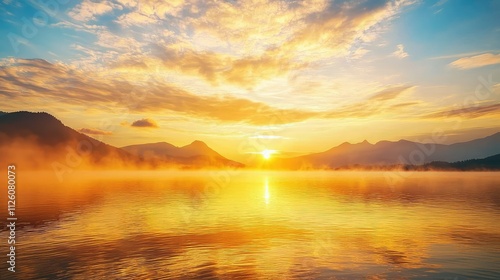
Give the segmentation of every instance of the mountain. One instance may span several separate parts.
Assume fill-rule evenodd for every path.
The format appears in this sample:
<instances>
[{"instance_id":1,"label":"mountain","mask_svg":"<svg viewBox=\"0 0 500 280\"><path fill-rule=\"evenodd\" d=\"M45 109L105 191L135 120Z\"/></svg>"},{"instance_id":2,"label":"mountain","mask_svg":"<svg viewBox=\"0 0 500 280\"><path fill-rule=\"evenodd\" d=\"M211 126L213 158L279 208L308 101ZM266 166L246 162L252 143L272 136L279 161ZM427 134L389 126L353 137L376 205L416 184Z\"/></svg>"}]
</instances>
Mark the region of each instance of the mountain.
<instances>
[{"instance_id":1,"label":"mountain","mask_svg":"<svg viewBox=\"0 0 500 280\"><path fill-rule=\"evenodd\" d=\"M416 168L416 169L433 170L456 170L463 171L486 170L500 170L500 153L486 158L480 159L473 159L462 161L455 162L451 163L445 162L439 162L435 161Z\"/></svg>"},{"instance_id":2,"label":"mountain","mask_svg":"<svg viewBox=\"0 0 500 280\"><path fill-rule=\"evenodd\" d=\"M496 134L483 138L461 143L457 143L449 145L428 143L424 144L405 140L400 140L395 142L389 141L381 141L375 144L371 144L366 141L357 144L343 143L324 152L311 154L293 158L288 158L276 159L270 167L274 168L297 169L327 169L358 165L376 166L393 165L421 165L436 161L454 162L467 160L477 158L483 158L500 153L500 132Z\"/></svg>"},{"instance_id":3,"label":"mountain","mask_svg":"<svg viewBox=\"0 0 500 280\"><path fill-rule=\"evenodd\" d=\"M17 112L0 114L0 151L2 155L1 161L9 161L9 163L20 164L25 168L46 169L52 169L55 165L64 168L74 168L86 166L110 166L121 167L125 165L138 164L142 163L140 159L127 152L107 144L67 127L60 121L51 115L43 112L37 113L21 111Z\"/></svg>"},{"instance_id":4,"label":"mountain","mask_svg":"<svg viewBox=\"0 0 500 280\"><path fill-rule=\"evenodd\" d=\"M5 165L10 164L22 165L24 169L62 170L83 169L120 169L124 168L147 169L161 167L192 168L229 166L234 167L242 167L243 165L225 158L200 141L195 141L189 145L179 148L164 142L160 143L130 146L122 149L111 146L66 126L52 115L42 112L37 113L21 111L10 113L0 112L0 163Z\"/></svg>"},{"instance_id":5,"label":"mountain","mask_svg":"<svg viewBox=\"0 0 500 280\"><path fill-rule=\"evenodd\" d=\"M171 144L164 142L134 145L122 147L122 149L145 160L163 160L163 161L192 166L211 166L220 167L224 166L239 167L243 167L243 164L230 160L224 157L206 145L204 142L196 140L190 144L182 147L177 147Z\"/></svg>"},{"instance_id":6,"label":"mountain","mask_svg":"<svg viewBox=\"0 0 500 280\"><path fill-rule=\"evenodd\" d=\"M67 126L48 113L24 112L0 113L0 164L20 164L26 169L53 169L56 165L60 168L89 168L93 169L114 168L135 168L175 167L184 168L219 167L243 167L243 164L227 159L199 140L182 147L177 147L165 142L128 146L120 149L78 132ZM433 168L441 164L445 166L451 164L453 168L461 168L460 164L467 166L487 166L488 162L470 162L466 160L485 158L500 154L500 132L487 137L470 141L448 145L440 144L423 144L405 140L395 141L381 141L375 144L365 141L356 144L344 143L323 152L292 158L274 159L268 162L265 168L306 169L333 169L354 166L366 166L379 167L395 165L404 166L428 166Z\"/></svg>"},{"instance_id":7,"label":"mountain","mask_svg":"<svg viewBox=\"0 0 500 280\"><path fill-rule=\"evenodd\" d=\"M478 158L484 158L500 153L500 132L490 136L466 142L457 143L449 145L445 145L437 150L433 155L429 157L429 161L445 161L452 162L461 161Z\"/></svg>"}]
</instances>

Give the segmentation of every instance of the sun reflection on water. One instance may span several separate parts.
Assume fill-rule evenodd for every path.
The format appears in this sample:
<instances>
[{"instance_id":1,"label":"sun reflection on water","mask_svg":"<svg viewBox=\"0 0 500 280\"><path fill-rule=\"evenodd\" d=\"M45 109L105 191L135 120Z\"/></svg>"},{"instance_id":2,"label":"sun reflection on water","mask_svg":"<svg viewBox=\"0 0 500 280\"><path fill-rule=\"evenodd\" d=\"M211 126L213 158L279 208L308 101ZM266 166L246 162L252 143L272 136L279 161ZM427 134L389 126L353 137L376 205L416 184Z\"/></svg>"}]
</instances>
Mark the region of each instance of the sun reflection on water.
<instances>
[{"instance_id":1,"label":"sun reflection on water","mask_svg":"<svg viewBox=\"0 0 500 280\"><path fill-rule=\"evenodd\" d=\"M374 172L294 172L241 172L217 192L206 194L204 187L213 180L211 173L147 174L138 179L112 174L83 180L83 174L59 187L56 182L39 181L40 176L30 176L31 181L19 193L23 200L18 209L24 220L34 225L18 229L24 238L20 248L19 261L24 269L22 279L105 279L125 278L136 279L329 279L337 277L345 279L452 278L466 274L474 278L500 279L500 271L494 266L499 258L500 230L496 221L500 220L498 173L417 173L392 187L385 185L385 174ZM271 190L274 196L270 206ZM463 267L455 268L458 261Z\"/></svg>"},{"instance_id":2,"label":"sun reflection on water","mask_svg":"<svg viewBox=\"0 0 500 280\"><path fill-rule=\"evenodd\" d=\"M270 199L269 184L268 178L266 175L265 179L264 190L265 188L264 192L264 196L265 202L267 204L269 204Z\"/></svg>"}]
</instances>

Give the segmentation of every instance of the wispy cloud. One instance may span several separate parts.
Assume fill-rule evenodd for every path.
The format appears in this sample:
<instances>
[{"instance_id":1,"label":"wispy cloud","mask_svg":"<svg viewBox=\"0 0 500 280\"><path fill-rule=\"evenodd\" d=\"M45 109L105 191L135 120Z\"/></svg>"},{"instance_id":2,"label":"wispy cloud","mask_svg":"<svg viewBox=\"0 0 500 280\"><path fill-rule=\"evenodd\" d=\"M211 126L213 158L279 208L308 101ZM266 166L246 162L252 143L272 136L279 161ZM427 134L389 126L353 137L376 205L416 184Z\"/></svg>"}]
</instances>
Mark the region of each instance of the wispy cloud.
<instances>
[{"instance_id":1,"label":"wispy cloud","mask_svg":"<svg viewBox=\"0 0 500 280\"><path fill-rule=\"evenodd\" d=\"M113 133L109 131L99 130L101 129L82 128L83 129L78 130L79 132L90 135L110 135Z\"/></svg>"},{"instance_id":2,"label":"wispy cloud","mask_svg":"<svg viewBox=\"0 0 500 280\"><path fill-rule=\"evenodd\" d=\"M445 59L456 58L460 58L468 56L472 56L485 53L485 52L496 51L494 50L485 50L481 51L478 51L463 53L454 54L438 56L427 58L432 60L439 59Z\"/></svg>"},{"instance_id":3,"label":"wispy cloud","mask_svg":"<svg viewBox=\"0 0 500 280\"><path fill-rule=\"evenodd\" d=\"M486 54L482 54L474 56L461 58L457 60L456 60L449 64L451 67L459 69L464 70L481 67L491 65L500 64L500 54L484 53Z\"/></svg>"},{"instance_id":4,"label":"wispy cloud","mask_svg":"<svg viewBox=\"0 0 500 280\"><path fill-rule=\"evenodd\" d=\"M84 104L99 104L103 110L111 107L122 106L121 101L127 101L130 95L143 96L141 100L132 104L124 102L123 106L136 113L150 113L166 115L182 115L196 118L207 119L230 123L246 123L252 125L284 124L298 122L314 118L361 118L374 115L393 112L398 109L398 96L413 87L409 86L396 86L388 87L375 93L365 101L352 104L333 111L309 111L301 109L286 108L279 108L265 103L237 97L230 94L206 95L199 95L177 87L165 82L152 80L142 85L128 82L127 77L115 74L111 77L88 72L83 72L62 64L53 64L43 60L12 59L0 68L0 94L9 96L14 100L26 103L54 99L58 100L57 106L80 106ZM51 102L46 102L49 107Z\"/></svg>"},{"instance_id":5,"label":"wispy cloud","mask_svg":"<svg viewBox=\"0 0 500 280\"><path fill-rule=\"evenodd\" d=\"M447 2L449 1L447 0L441 0L437 1L434 5L433 3L432 8L439 7L443 5Z\"/></svg>"},{"instance_id":6,"label":"wispy cloud","mask_svg":"<svg viewBox=\"0 0 500 280\"><path fill-rule=\"evenodd\" d=\"M391 102L397 101L398 96L413 88L412 86L393 86L379 91L363 101L347 105L326 114L328 118L359 118L372 116L380 114L389 114L397 112L404 107L416 105L414 102L397 103L395 104Z\"/></svg>"},{"instance_id":7,"label":"wispy cloud","mask_svg":"<svg viewBox=\"0 0 500 280\"><path fill-rule=\"evenodd\" d=\"M407 52L405 52L403 44L399 44L395 47L397 47L397 50L392 53L393 55L394 56L400 59L404 58L409 56Z\"/></svg>"},{"instance_id":8,"label":"wispy cloud","mask_svg":"<svg viewBox=\"0 0 500 280\"><path fill-rule=\"evenodd\" d=\"M448 0L442 0L438 1L430 7L433 9L434 9L434 14L436 14L440 13L443 9L442 5L443 6L447 1L448 3Z\"/></svg>"},{"instance_id":9,"label":"wispy cloud","mask_svg":"<svg viewBox=\"0 0 500 280\"><path fill-rule=\"evenodd\" d=\"M500 104L491 104L487 105L481 105L470 107L454 109L448 109L426 115L424 118L440 118L457 117L468 118L470 119L475 118L492 116L496 116L500 115Z\"/></svg>"},{"instance_id":10,"label":"wispy cloud","mask_svg":"<svg viewBox=\"0 0 500 280\"><path fill-rule=\"evenodd\" d=\"M355 59L359 59L363 57L368 53L371 51L361 47L352 52L349 58Z\"/></svg>"},{"instance_id":11,"label":"wispy cloud","mask_svg":"<svg viewBox=\"0 0 500 280\"><path fill-rule=\"evenodd\" d=\"M83 72L61 64L53 64L43 60L12 59L8 64L0 67L0 94L25 102L36 102L40 100L57 99L59 106L63 104L77 106L84 104L97 104L104 108L120 106L127 106L132 112L150 112L168 114L179 114L199 118L211 119L223 122L241 122L256 125L273 123L280 124L302 121L317 115L317 113L300 110L276 108L267 104L246 99L235 97L229 94L222 94L210 96L196 94L161 81L151 81L144 85L135 85L128 82L126 76L118 76L110 77L88 72ZM145 96L140 101L132 104L125 102L133 93L137 96Z\"/></svg>"}]
</instances>

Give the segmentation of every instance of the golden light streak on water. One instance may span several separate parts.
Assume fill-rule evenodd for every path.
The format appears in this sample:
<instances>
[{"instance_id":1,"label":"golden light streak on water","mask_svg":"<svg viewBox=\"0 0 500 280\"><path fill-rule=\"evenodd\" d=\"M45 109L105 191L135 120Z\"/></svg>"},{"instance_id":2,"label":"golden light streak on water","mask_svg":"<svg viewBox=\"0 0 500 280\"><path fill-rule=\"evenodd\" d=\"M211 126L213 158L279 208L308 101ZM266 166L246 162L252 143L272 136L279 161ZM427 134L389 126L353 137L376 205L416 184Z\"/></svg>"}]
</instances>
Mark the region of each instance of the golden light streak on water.
<instances>
[{"instance_id":1,"label":"golden light streak on water","mask_svg":"<svg viewBox=\"0 0 500 280\"><path fill-rule=\"evenodd\" d=\"M267 176L265 177L265 181L264 188L265 186L264 195L265 203L268 204L269 204L270 199L269 184L269 180Z\"/></svg>"}]
</instances>

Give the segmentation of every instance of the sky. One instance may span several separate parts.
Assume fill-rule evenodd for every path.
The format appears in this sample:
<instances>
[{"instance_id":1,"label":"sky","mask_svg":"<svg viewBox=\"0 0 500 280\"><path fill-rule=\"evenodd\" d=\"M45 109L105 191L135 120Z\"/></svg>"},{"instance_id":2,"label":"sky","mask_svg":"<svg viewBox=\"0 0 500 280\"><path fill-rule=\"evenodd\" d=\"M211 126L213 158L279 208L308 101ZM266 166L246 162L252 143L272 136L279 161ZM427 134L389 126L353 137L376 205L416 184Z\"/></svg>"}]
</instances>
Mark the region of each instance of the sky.
<instances>
[{"instance_id":1,"label":"sky","mask_svg":"<svg viewBox=\"0 0 500 280\"><path fill-rule=\"evenodd\" d=\"M168 142L180 147L199 139L229 158L245 162L251 154L269 149L284 157L324 151L342 143L405 139L423 142L453 143L487 136L500 130L500 1L465 1L458 0L410 1L338 1L314 0L278 1L256 0L228 1L175 0L169 1L144 0L85 1L65 0L27 1L0 0L0 110L9 112L23 110L49 112L70 127L118 147L141 143Z\"/></svg>"}]
</instances>

